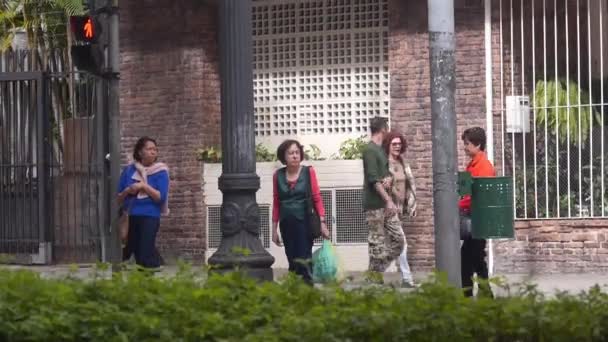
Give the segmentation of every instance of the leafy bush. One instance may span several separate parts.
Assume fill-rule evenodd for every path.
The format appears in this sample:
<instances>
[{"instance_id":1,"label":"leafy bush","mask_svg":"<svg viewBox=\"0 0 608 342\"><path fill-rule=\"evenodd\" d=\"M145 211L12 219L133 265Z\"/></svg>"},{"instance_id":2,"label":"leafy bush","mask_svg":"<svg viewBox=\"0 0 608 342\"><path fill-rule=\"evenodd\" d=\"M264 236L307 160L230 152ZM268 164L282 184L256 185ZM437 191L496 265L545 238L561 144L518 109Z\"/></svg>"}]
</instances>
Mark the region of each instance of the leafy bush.
<instances>
[{"instance_id":1,"label":"leafy bush","mask_svg":"<svg viewBox=\"0 0 608 342\"><path fill-rule=\"evenodd\" d=\"M201 148L196 150L198 160L209 163L222 163L222 152L220 147L214 146ZM272 152L265 146L261 144L258 144L255 146L256 162L269 162L276 161L276 154Z\"/></svg>"},{"instance_id":2,"label":"leafy bush","mask_svg":"<svg viewBox=\"0 0 608 342\"><path fill-rule=\"evenodd\" d=\"M259 143L260 144L257 144L255 148L256 158L256 162L270 162L275 161L277 160L276 155L276 153L271 152L267 147Z\"/></svg>"},{"instance_id":3,"label":"leafy bush","mask_svg":"<svg viewBox=\"0 0 608 342\"><path fill-rule=\"evenodd\" d=\"M339 151L339 155L333 157L336 159L350 160L361 159L363 150L368 143L367 136L363 135L363 136L357 138L353 138L347 139L340 144Z\"/></svg>"},{"instance_id":4,"label":"leafy bush","mask_svg":"<svg viewBox=\"0 0 608 342\"><path fill-rule=\"evenodd\" d=\"M211 277L184 269L171 278L152 277L142 272L126 273L107 279L93 275L87 282L70 277L63 279L43 279L38 274L26 271L0 271L0 341L401 341L603 341L608 332L608 296L598 288L576 295L561 294L551 299L544 298L534 287L528 287L508 298L470 300L441 280L435 280L410 293L402 293L389 288L371 288L352 290L331 286L320 289L312 288L290 277L278 283L257 283L239 273Z\"/></svg>"},{"instance_id":5,"label":"leafy bush","mask_svg":"<svg viewBox=\"0 0 608 342\"><path fill-rule=\"evenodd\" d=\"M359 137L346 139L340 145L338 154L332 154L329 159L353 160L362 158L362 152L368 141L367 136L364 135ZM222 152L220 147L213 146L196 149L196 153L198 160L209 163L222 163ZM277 161L276 154L267 147L260 143L255 145L256 162L272 162ZM316 145L312 144L305 149L305 160L325 160L326 158L322 157L320 148Z\"/></svg>"},{"instance_id":6,"label":"leafy bush","mask_svg":"<svg viewBox=\"0 0 608 342\"><path fill-rule=\"evenodd\" d=\"M321 157L321 152L320 148L316 145L315 144L311 144L308 148L305 149L305 159L310 160L323 160L326 158Z\"/></svg>"},{"instance_id":7,"label":"leafy bush","mask_svg":"<svg viewBox=\"0 0 608 342\"><path fill-rule=\"evenodd\" d=\"M220 148L215 146L211 146L209 147L201 148L196 151L197 156L198 160L208 163L218 163L222 161L222 152Z\"/></svg>"},{"instance_id":8,"label":"leafy bush","mask_svg":"<svg viewBox=\"0 0 608 342\"><path fill-rule=\"evenodd\" d=\"M544 127L545 121L550 132L555 132L556 126L559 131L559 138L561 142L566 142L569 134L570 134L569 142L575 145L584 144L587 140L589 133L589 127L592 125L601 125L600 116L595 108L586 106L590 103L590 96L587 90L581 88L576 82L572 81L567 82L564 78L557 80L538 80L536 84L533 102L536 109L536 122L539 127ZM574 107L579 104L581 107Z\"/></svg>"}]
</instances>

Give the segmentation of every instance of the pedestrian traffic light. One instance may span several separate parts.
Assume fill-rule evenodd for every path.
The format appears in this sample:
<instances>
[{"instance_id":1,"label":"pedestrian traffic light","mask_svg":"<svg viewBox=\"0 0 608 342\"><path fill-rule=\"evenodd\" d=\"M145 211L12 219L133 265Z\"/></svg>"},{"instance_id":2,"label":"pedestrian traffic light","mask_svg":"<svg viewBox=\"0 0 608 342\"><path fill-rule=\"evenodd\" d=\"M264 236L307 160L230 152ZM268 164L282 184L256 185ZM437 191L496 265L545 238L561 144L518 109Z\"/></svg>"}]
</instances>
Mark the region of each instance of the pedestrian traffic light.
<instances>
[{"instance_id":1,"label":"pedestrian traffic light","mask_svg":"<svg viewBox=\"0 0 608 342\"><path fill-rule=\"evenodd\" d=\"M69 18L71 27L74 37L77 42L90 43L96 43L99 35L100 26L96 19L92 16L73 16Z\"/></svg>"},{"instance_id":2,"label":"pedestrian traffic light","mask_svg":"<svg viewBox=\"0 0 608 342\"><path fill-rule=\"evenodd\" d=\"M74 16L70 17L70 27L74 38L74 42L71 48L71 54L74 65L80 70L88 71L94 74L100 74L103 68L104 60L103 48L98 44L98 40L101 33L101 26L94 16Z\"/></svg>"}]
</instances>

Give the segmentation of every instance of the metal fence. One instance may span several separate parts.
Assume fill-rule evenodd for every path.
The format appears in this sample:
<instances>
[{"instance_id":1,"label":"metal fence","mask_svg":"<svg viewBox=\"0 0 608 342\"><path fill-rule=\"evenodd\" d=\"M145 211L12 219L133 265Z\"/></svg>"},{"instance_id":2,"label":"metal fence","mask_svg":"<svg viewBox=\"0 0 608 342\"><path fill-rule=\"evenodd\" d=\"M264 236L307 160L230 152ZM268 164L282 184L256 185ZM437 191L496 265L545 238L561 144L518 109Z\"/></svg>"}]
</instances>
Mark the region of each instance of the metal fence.
<instances>
[{"instance_id":1,"label":"metal fence","mask_svg":"<svg viewBox=\"0 0 608 342\"><path fill-rule=\"evenodd\" d=\"M68 68L55 67L42 71L31 71L36 55L29 50L4 54L0 60L0 121L0 210L0 253L8 256L11 261L23 263L76 262L94 262L102 259L103 244L107 223L106 171L104 161L106 121L103 115L106 95L106 84L100 79L84 73L75 72ZM59 50L59 65L66 65L64 55Z\"/></svg>"},{"instance_id":2,"label":"metal fence","mask_svg":"<svg viewBox=\"0 0 608 342\"><path fill-rule=\"evenodd\" d=\"M46 174L40 156L44 155L45 128L42 124L43 120L44 87L42 73L32 72L30 73L0 73L0 207L2 211L0 218L0 253L14 255L31 262L40 263L48 262L51 254L45 223L47 221L48 183L45 178Z\"/></svg>"},{"instance_id":3,"label":"metal fence","mask_svg":"<svg viewBox=\"0 0 608 342\"><path fill-rule=\"evenodd\" d=\"M603 65L608 57L607 33L608 0L493 0L492 4L498 38L494 43L498 48L498 69L494 67L494 90L499 95L501 131L500 167L504 175L513 175L516 187L514 193L515 217L527 219L601 217L608 217L608 204L606 140L608 136L608 78L608 65Z\"/></svg>"}]
</instances>

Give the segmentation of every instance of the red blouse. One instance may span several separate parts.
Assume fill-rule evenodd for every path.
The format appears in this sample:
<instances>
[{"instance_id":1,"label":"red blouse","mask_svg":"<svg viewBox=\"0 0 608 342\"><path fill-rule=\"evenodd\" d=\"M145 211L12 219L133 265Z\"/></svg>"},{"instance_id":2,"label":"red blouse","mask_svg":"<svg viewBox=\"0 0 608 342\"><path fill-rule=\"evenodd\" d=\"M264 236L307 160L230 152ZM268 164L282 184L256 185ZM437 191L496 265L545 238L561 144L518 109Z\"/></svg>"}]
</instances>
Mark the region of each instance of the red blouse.
<instances>
[{"instance_id":1,"label":"red blouse","mask_svg":"<svg viewBox=\"0 0 608 342\"><path fill-rule=\"evenodd\" d=\"M325 218L325 211L315 171L313 167L310 167L310 174L311 190L312 200L316 210L318 214L321 218ZM272 220L275 224L279 221L280 213L279 214L280 202L278 193L277 174L276 170L273 176L273 205ZM295 182L287 182L291 188L295 187L297 181ZM306 168L302 168L300 172L306 172Z\"/></svg>"},{"instance_id":2,"label":"red blouse","mask_svg":"<svg viewBox=\"0 0 608 342\"><path fill-rule=\"evenodd\" d=\"M492 164L487 158L485 152L480 152L471 160L466 169L471 175L473 177L495 177L496 173L494 168ZM471 195L465 195L459 202L460 209L466 212L470 212L471 204Z\"/></svg>"}]
</instances>

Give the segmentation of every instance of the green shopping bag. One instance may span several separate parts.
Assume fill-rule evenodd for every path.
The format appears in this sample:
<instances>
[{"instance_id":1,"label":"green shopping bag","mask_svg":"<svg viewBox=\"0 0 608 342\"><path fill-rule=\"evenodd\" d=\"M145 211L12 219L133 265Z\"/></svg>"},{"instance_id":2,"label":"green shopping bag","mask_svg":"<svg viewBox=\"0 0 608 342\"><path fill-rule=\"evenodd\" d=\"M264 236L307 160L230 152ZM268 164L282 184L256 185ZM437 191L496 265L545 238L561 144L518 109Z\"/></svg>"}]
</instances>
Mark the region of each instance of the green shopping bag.
<instances>
[{"instance_id":1,"label":"green shopping bag","mask_svg":"<svg viewBox=\"0 0 608 342\"><path fill-rule=\"evenodd\" d=\"M314 252L312 257L313 275L313 282L320 283L334 281L337 279L338 267L337 257L334 248L329 240L324 240L322 246Z\"/></svg>"}]
</instances>

